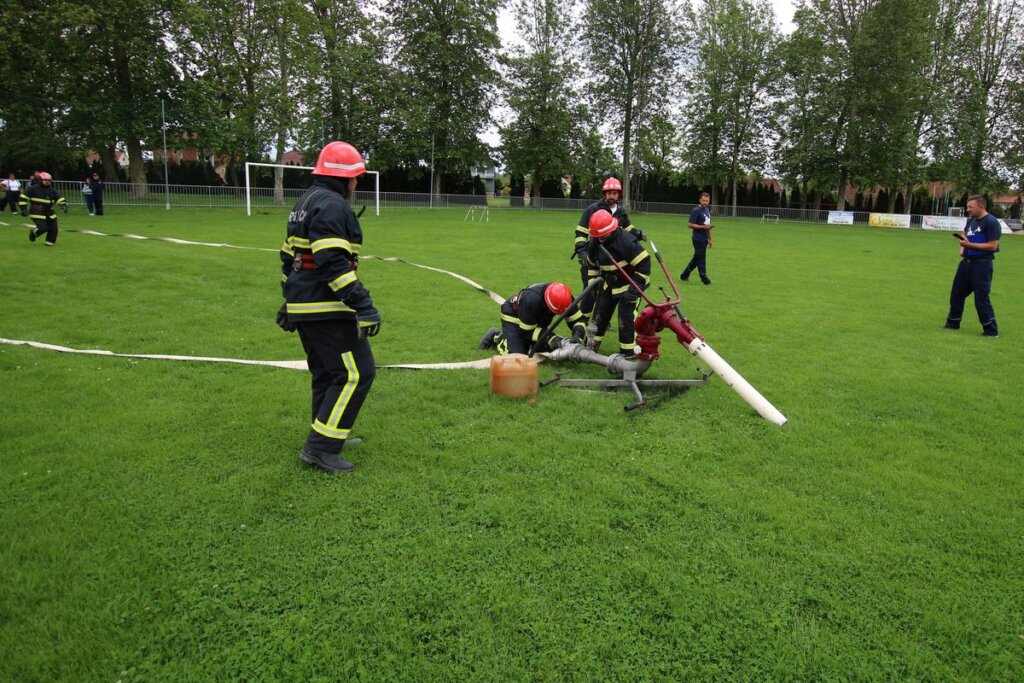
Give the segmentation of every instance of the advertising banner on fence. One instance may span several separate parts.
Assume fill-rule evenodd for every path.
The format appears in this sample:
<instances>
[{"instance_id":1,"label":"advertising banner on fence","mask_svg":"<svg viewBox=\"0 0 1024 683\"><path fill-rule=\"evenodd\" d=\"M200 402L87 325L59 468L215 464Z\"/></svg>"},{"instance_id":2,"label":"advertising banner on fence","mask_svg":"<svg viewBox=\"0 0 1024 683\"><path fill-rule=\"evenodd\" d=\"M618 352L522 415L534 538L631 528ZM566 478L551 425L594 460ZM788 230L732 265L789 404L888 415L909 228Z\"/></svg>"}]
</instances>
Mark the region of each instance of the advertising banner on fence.
<instances>
[{"instance_id":1,"label":"advertising banner on fence","mask_svg":"<svg viewBox=\"0 0 1024 683\"><path fill-rule=\"evenodd\" d=\"M927 230L962 231L965 227L968 219L964 217L932 216L922 216L922 227ZM1010 234L1013 232L1005 220L998 219L1001 227L1001 234Z\"/></svg>"},{"instance_id":2,"label":"advertising banner on fence","mask_svg":"<svg viewBox=\"0 0 1024 683\"><path fill-rule=\"evenodd\" d=\"M832 224L847 224L852 225L854 222L854 212L844 211L829 211L827 223Z\"/></svg>"},{"instance_id":3,"label":"advertising banner on fence","mask_svg":"<svg viewBox=\"0 0 1024 683\"><path fill-rule=\"evenodd\" d=\"M966 225L967 217L940 216L922 216L922 228L928 230L962 231Z\"/></svg>"},{"instance_id":4,"label":"advertising banner on fence","mask_svg":"<svg viewBox=\"0 0 1024 683\"><path fill-rule=\"evenodd\" d=\"M869 225L876 227L885 227L910 228L910 215L906 214L869 213Z\"/></svg>"}]
</instances>

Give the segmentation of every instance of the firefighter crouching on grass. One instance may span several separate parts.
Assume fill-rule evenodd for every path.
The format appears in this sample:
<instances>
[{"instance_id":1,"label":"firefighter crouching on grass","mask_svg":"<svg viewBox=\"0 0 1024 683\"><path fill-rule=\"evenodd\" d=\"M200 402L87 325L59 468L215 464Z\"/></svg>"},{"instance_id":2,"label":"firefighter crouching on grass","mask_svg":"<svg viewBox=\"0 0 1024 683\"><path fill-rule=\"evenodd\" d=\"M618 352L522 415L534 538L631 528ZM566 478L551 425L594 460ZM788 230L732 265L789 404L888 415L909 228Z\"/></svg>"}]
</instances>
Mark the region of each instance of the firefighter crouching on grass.
<instances>
[{"instance_id":1,"label":"firefighter crouching on grass","mask_svg":"<svg viewBox=\"0 0 1024 683\"><path fill-rule=\"evenodd\" d=\"M480 349L496 348L500 356L514 353L525 354L548 350L547 344L542 344L543 348L535 348L539 336L550 324L554 317L565 312L573 300L572 292L565 284L556 282L530 285L506 300L501 306L501 329L491 327L478 344ZM580 343L585 339L586 321L577 309L565 319L572 330L572 341Z\"/></svg>"},{"instance_id":2,"label":"firefighter crouching on grass","mask_svg":"<svg viewBox=\"0 0 1024 683\"><path fill-rule=\"evenodd\" d=\"M625 209L620 203L622 188L621 182L617 178L609 177L605 181L602 187L602 199L588 206L583 212L575 230L574 251L573 257L579 261L582 284L584 288L593 277L589 275L586 257L586 252L589 239L589 222L594 213L600 210L604 210L617 219L619 227L626 231L631 233L639 240L645 240L646 236L644 232L633 225ZM594 304L596 293L592 292L580 303L580 309L584 316L590 317Z\"/></svg>"},{"instance_id":3,"label":"firefighter crouching on grass","mask_svg":"<svg viewBox=\"0 0 1024 683\"><path fill-rule=\"evenodd\" d=\"M67 214L68 208L66 201L52 185L52 176L46 172L38 172L37 177L39 182L30 184L21 195L19 203L21 215L31 217L36 227L29 232L29 240L33 242L41 235L46 234L45 246L54 246L59 232L55 209L59 207Z\"/></svg>"},{"instance_id":4,"label":"firefighter crouching on grass","mask_svg":"<svg viewBox=\"0 0 1024 683\"><path fill-rule=\"evenodd\" d=\"M363 242L360 224L348 201L354 192L358 176L365 172L364 159L350 143L335 141L324 147L312 173L314 178L310 187L297 202L289 216L286 241L281 249L283 291L286 302L278 312L277 323L286 331L298 331L312 377L312 425L299 456L303 462L332 473L348 473L355 466L340 456L375 376L374 358L367 338L376 335L380 329L381 319L368 291L357 277L358 256Z\"/></svg>"},{"instance_id":5,"label":"firefighter crouching on grass","mask_svg":"<svg viewBox=\"0 0 1024 683\"><path fill-rule=\"evenodd\" d=\"M618 264L642 289L646 289L650 280L651 264L650 256L634 235L620 228L618 221L608 211L598 210L590 219L588 228L590 237L586 251L589 278L600 277L605 281L594 307L591 335L587 345L596 351L600 345L614 310L618 307L618 320L619 352L630 358L634 356L635 338L634 324L640 299L639 295L621 275L615 265L601 249L602 245Z\"/></svg>"}]
</instances>

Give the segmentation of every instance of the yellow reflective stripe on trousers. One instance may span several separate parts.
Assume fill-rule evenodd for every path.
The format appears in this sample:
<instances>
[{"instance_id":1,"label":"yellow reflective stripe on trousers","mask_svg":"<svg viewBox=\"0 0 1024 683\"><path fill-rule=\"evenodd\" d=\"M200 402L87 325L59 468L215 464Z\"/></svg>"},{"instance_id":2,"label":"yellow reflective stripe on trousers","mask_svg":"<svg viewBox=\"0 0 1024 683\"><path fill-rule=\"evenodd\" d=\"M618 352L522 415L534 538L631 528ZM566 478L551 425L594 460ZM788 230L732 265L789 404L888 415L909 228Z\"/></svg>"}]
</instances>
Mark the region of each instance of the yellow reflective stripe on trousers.
<instances>
[{"instance_id":1,"label":"yellow reflective stripe on trousers","mask_svg":"<svg viewBox=\"0 0 1024 683\"><path fill-rule=\"evenodd\" d=\"M501 317L502 320L516 325L520 328L526 331L530 331L536 328L536 325L531 325L523 323L519 318L505 314L502 314Z\"/></svg>"},{"instance_id":2,"label":"yellow reflective stripe on trousers","mask_svg":"<svg viewBox=\"0 0 1024 683\"><path fill-rule=\"evenodd\" d=\"M336 292L341 289L357 280L357 275L355 271L350 271L329 282L328 285L332 290Z\"/></svg>"},{"instance_id":3,"label":"yellow reflective stripe on trousers","mask_svg":"<svg viewBox=\"0 0 1024 683\"><path fill-rule=\"evenodd\" d=\"M342 416L353 395L360 378L359 372L352 353L347 351L340 356L348 373L348 378L333 408L326 424L316 419L313 423L312 428L319 433L330 438L344 439L348 437L350 430L337 428Z\"/></svg>"},{"instance_id":4,"label":"yellow reflective stripe on trousers","mask_svg":"<svg viewBox=\"0 0 1024 683\"><path fill-rule=\"evenodd\" d=\"M343 303L339 301L325 301L319 302L287 303L287 312L290 314L306 314L336 312L354 312L354 310Z\"/></svg>"},{"instance_id":5,"label":"yellow reflective stripe on trousers","mask_svg":"<svg viewBox=\"0 0 1024 683\"><path fill-rule=\"evenodd\" d=\"M339 248L354 254L352 246L348 240L340 238L324 238L312 242L311 248L314 254L324 249L335 248Z\"/></svg>"}]
</instances>

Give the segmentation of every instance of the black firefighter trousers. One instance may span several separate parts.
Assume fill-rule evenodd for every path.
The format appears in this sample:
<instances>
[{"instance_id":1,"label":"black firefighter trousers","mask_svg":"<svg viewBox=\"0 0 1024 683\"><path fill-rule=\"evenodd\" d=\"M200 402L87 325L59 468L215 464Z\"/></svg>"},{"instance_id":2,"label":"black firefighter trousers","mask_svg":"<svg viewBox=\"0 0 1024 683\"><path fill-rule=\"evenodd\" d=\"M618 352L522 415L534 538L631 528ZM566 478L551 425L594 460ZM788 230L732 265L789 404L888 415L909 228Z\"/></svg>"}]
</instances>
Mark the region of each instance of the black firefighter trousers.
<instances>
[{"instance_id":1,"label":"black firefighter trousers","mask_svg":"<svg viewBox=\"0 0 1024 683\"><path fill-rule=\"evenodd\" d=\"M330 320L303 322L296 324L307 359L308 367L311 373L312 403L312 423L306 442L308 446L320 451L337 454L342 450L375 377L375 363L368 339L360 337L357 321L353 320Z\"/></svg>"}]
</instances>

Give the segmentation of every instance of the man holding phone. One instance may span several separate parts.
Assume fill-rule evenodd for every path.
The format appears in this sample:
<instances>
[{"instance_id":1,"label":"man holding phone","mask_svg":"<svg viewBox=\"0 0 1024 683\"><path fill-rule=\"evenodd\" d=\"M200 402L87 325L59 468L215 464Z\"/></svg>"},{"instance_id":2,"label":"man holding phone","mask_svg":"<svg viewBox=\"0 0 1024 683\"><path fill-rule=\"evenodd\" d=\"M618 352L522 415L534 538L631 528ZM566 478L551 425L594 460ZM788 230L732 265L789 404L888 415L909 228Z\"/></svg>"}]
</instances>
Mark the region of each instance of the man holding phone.
<instances>
[{"instance_id":1,"label":"man holding phone","mask_svg":"<svg viewBox=\"0 0 1024 683\"><path fill-rule=\"evenodd\" d=\"M945 325L946 329L959 329L967 296L973 293L975 306L983 331L983 336L998 337L998 328L990 298L995 253L999 250L1001 227L998 220L987 212L987 203L984 197L975 194L968 199L967 206L968 220L963 234L954 234L960 245L961 258L951 287L949 311Z\"/></svg>"}]
</instances>

